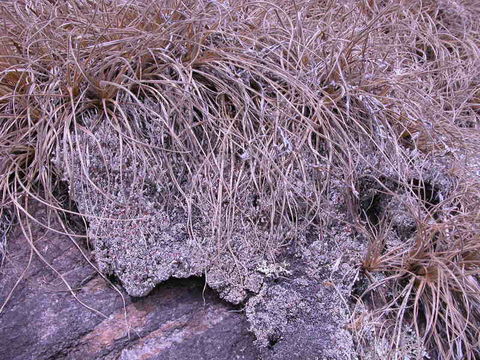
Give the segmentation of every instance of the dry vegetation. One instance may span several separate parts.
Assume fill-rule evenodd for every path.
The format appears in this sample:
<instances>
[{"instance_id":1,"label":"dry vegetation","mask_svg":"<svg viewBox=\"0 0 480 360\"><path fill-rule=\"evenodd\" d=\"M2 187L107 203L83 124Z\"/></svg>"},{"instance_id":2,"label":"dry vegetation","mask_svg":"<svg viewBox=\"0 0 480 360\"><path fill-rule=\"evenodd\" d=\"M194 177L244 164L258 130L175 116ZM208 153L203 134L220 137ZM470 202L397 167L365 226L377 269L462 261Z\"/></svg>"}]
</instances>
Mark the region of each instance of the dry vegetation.
<instances>
[{"instance_id":1,"label":"dry vegetation","mask_svg":"<svg viewBox=\"0 0 480 360\"><path fill-rule=\"evenodd\" d=\"M230 251L228 239L238 223L251 222L260 230L247 241L268 259L273 259L287 241L312 227L320 231L337 217L327 211L329 202L343 202L344 217L369 244L361 270L367 284L356 295L357 306L350 326L367 349L372 325L377 339L386 339L389 348L384 358L396 358L406 326L416 333L419 346L426 346L433 359L474 359L480 357L480 156L480 3L475 0L428 1L403 0L315 1L157 1L22 0L0 3L0 186L3 211L14 211L19 218L35 221L28 213L31 201L45 202L59 214L73 211L55 196L60 178L73 183L72 162L77 162L89 187L109 196L110 179L101 188L91 180L78 138L84 136L95 139L95 130L101 127L120 143L118 152L128 152L136 165L157 163L166 203L180 204L188 215L207 211L217 253ZM122 177L123 164L113 181L131 181ZM342 192L341 201L328 195L333 190ZM253 202L261 209L252 214L248 207ZM84 214L91 221L95 214Z\"/></svg>"}]
</instances>

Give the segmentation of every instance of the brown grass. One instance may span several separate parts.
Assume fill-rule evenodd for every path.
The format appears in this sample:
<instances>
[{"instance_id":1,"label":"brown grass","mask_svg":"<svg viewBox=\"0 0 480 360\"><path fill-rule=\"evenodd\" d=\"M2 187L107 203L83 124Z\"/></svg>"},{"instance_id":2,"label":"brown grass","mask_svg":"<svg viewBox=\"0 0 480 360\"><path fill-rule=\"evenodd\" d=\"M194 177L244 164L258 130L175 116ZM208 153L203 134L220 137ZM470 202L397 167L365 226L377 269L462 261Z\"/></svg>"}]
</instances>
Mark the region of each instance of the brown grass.
<instances>
[{"instance_id":1,"label":"brown grass","mask_svg":"<svg viewBox=\"0 0 480 360\"><path fill-rule=\"evenodd\" d=\"M129 149L133 149L139 162L157 161L165 170L158 181L169 185L172 201L181 202L187 211L213 209L211 224L221 248L225 248L231 225L243 218L250 193L255 192L263 205L263 216L250 220L269 231L272 240L257 245L273 260L285 241L280 235L314 226L319 230L333 219L324 205L330 202L329 191L340 182L349 207L348 219L371 244L362 269L373 279L363 295L373 317L382 318L379 335L391 338L392 350L401 346L400 335L405 324L414 326L418 339L442 359L473 359L479 355L480 298L479 279L479 165L480 49L480 4L475 1L292 1L262 2L246 1L143 1L33 0L0 3L0 152L2 208L13 207L18 217L30 217L28 204L35 199L63 213L69 212L54 194L61 178L73 182L70 154L84 161L76 140L80 134L90 136L101 122ZM389 220L361 215L361 180L367 173L389 198L406 194L409 217L415 219L415 233L398 246L387 248L385 242L390 230ZM433 204L419 194L427 181L443 197ZM385 179L393 179L397 187L385 186ZM431 172L439 170L439 186ZM155 139L145 129L156 129Z\"/></svg>"}]
</instances>

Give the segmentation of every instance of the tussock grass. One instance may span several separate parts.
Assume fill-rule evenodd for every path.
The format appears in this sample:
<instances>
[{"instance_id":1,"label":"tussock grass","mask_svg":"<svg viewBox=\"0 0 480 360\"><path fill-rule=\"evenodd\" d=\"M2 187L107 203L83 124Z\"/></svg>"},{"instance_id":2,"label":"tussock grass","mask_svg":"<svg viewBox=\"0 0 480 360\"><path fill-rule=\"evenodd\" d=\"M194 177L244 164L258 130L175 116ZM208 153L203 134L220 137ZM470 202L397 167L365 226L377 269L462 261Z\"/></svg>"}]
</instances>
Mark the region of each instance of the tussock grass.
<instances>
[{"instance_id":1,"label":"tussock grass","mask_svg":"<svg viewBox=\"0 0 480 360\"><path fill-rule=\"evenodd\" d=\"M432 356L443 359L477 358L478 354L479 328L479 245L479 205L478 190L469 187L456 190L456 196L446 199L431 209L429 214L416 218L416 230L414 236L402 243L383 252L379 252L381 235L372 239L371 248L363 265L372 282L362 295L362 300L368 302L373 309L370 320L381 324L379 334L385 338L391 349L399 349L406 325L419 337L415 340L420 347L426 344L435 349ZM468 202L460 200L465 194L469 194ZM390 357L399 356L391 351Z\"/></svg>"},{"instance_id":2,"label":"tussock grass","mask_svg":"<svg viewBox=\"0 0 480 360\"><path fill-rule=\"evenodd\" d=\"M229 237L237 223L249 221L268 236L252 236L249 241L272 261L290 237L312 227L320 232L335 221L352 223L370 245L362 268L373 282L362 295L372 317L381 319L380 336L391 337L392 358L401 345L400 336L404 325L413 325L420 342L443 359L472 359L479 355L479 231L478 172L480 77L480 5L475 1L284 1L272 2L236 1L57 1L37 0L0 3L0 152L2 208L13 208L18 217L36 221L29 213L29 204L34 200L47 204L59 215L74 212L55 196L61 179L74 183L72 163L77 162L89 187L109 197L109 185L102 188L89 179L87 159L77 141L80 136L93 137L101 125L134 156L138 164L157 164L161 170L157 176L170 202L180 203L190 215L195 211L208 212L219 253L229 251ZM414 222L412 233L396 246L386 246L396 219L383 210L371 216L373 200L399 199ZM436 202L426 196L428 186L436 190ZM252 203L261 208L253 214L249 211ZM366 176L372 180L366 188L361 185ZM366 195L373 187L377 196ZM79 237L65 227L65 233ZM79 214L90 218L101 215Z\"/></svg>"}]
</instances>

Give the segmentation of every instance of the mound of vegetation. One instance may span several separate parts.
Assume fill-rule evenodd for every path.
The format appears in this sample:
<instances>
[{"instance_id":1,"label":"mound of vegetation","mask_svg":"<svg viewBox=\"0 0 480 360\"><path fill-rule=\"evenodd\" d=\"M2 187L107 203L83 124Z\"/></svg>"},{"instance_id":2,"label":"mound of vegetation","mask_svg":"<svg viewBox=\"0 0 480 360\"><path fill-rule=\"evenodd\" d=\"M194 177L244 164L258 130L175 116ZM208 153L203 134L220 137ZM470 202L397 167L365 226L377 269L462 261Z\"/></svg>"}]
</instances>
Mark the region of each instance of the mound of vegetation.
<instances>
[{"instance_id":1,"label":"mound of vegetation","mask_svg":"<svg viewBox=\"0 0 480 360\"><path fill-rule=\"evenodd\" d=\"M73 242L87 236L100 272L118 277L130 296L144 296L161 282L173 277L205 276L205 282L229 302L245 304L246 313L260 346L269 346L274 358L294 358L292 350L299 356L395 358L410 356L444 359L473 359L480 355L480 227L480 4L474 0L365 0L329 1L174 0L156 1L23 0L0 3L0 179L2 219L12 212L25 228L36 218L29 213L32 202L47 204L62 221ZM69 227L69 219L78 215L86 222L86 234ZM28 244L41 256L32 238Z\"/></svg>"}]
</instances>

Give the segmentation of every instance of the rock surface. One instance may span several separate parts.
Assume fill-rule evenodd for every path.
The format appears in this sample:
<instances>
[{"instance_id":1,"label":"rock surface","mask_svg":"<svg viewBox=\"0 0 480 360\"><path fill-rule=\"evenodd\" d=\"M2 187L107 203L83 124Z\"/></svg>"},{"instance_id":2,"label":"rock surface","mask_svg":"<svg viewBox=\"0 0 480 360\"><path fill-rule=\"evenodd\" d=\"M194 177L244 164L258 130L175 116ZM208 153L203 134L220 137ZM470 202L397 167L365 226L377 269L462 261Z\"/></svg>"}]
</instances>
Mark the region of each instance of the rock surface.
<instances>
[{"instance_id":1,"label":"rock surface","mask_svg":"<svg viewBox=\"0 0 480 360\"><path fill-rule=\"evenodd\" d=\"M258 294L251 297L245 305L245 311L223 301L205 283L204 278L172 279L156 287L148 296L141 298L130 297L118 284L114 285L99 274L86 259L93 256L81 241L76 244L67 236L49 231L38 225L32 225L32 232L35 248L52 267L47 266L32 249L18 225L8 236L7 253L0 275L0 300L2 305L18 280L18 284L0 315L0 352L5 359L19 360L32 359L153 359L246 359L355 359L354 345L350 334L341 324L345 323L344 309L338 307L342 294L351 290L337 282L338 290L328 280L334 278L339 281L338 273L344 276L345 269L325 271L324 247L331 248L335 245L314 240L289 268L265 268L266 282ZM47 220L47 211L41 210L35 212L36 218L59 230L58 223ZM295 250L288 248L285 256L292 261ZM71 293L59 275L69 284L75 297Z\"/></svg>"},{"instance_id":2,"label":"rock surface","mask_svg":"<svg viewBox=\"0 0 480 360\"><path fill-rule=\"evenodd\" d=\"M349 298L359 264L365 250L365 241L350 230L346 213L343 184L337 184L330 191L330 199L318 199L314 206L323 209L313 225L307 225L307 207L291 216L282 215L288 225L282 225L278 214L270 213L276 229L270 233L261 221L255 221L262 213L262 199L247 191L237 197L252 197L255 201L242 200L246 211L235 209L228 228L221 225L228 217L217 223L206 215L228 210L229 201L216 210L204 208L205 202L192 193L190 211L165 175L166 171L156 159L142 158L123 138L113 135L108 123L104 122L94 130L78 136L75 140L77 150L65 154L69 168L65 170L65 181L69 183L69 195L89 221L88 235L92 242L95 261L102 273L117 277L130 296L145 296L157 285L171 278L184 278L205 275L206 285L216 291L222 299L236 305L244 304L248 320L263 359L354 359L356 355L353 338L347 329L349 318ZM294 172L289 182L298 184L295 191L309 193L298 177L299 173ZM201 175L197 172L194 176L182 178L187 183ZM213 234L219 229L229 229L229 233ZM151 130L153 140L160 138L157 131ZM311 174L316 180L320 182L320 174ZM235 173L236 169L227 167L225 171ZM86 116L86 124L93 120Z\"/></svg>"},{"instance_id":3,"label":"rock surface","mask_svg":"<svg viewBox=\"0 0 480 360\"><path fill-rule=\"evenodd\" d=\"M37 239L35 246L44 257L68 282L78 299L91 308L87 308L74 298L57 274L34 254L23 277L0 315L0 358L9 360L74 359L144 359L239 359L252 360L258 358L258 351L253 343L254 338L248 331L248 325L244 315L219 299L210 289L204 289L204 281L199 278L171 280L158 287L145 298L131 298L122 290L117 291L93 269L68 237L45 230L39 226L34 226L32 236ZM0 274L0 300L2 305L29 262L31 251L26 239L18 226L8 237L8 253ZM45 220L46 213L38 212L39 218Z\"/></svg>"}]
</instances>

